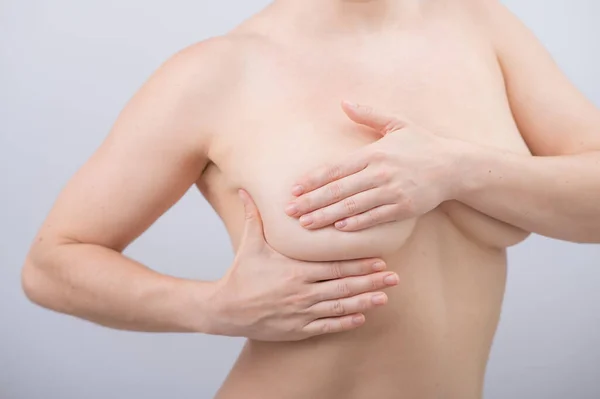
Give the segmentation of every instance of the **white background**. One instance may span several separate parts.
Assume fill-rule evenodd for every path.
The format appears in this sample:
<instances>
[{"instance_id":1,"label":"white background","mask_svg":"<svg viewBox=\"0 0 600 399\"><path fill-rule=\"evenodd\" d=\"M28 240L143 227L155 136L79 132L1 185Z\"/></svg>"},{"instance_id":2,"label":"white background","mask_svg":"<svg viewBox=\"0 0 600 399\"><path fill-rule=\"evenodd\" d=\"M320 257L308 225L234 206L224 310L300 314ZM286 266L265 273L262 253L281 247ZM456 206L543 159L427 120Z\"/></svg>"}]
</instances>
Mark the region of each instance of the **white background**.
<instances>
[{"instance_id":1,"label":"white background","mask_svg":"<svg viewBox=\"0 0 600 399\"><path fill-rule=\"evenodd\" d=\"M265 6L268 1L134 0L77 1L0 0L0 265L0 398L4 399L211 398L236 359L243 340L201 335L149 334L114 331L32 306L21 292L19 276L22 262L36 231L63 185L102 141L122 107L156 67L176 51L196 41L223 33ZM487 399L600 399L600 246L568 244L535 236L510 251L509 281L503 313L490 360L485 391ZM212 279L219 277L233 260L227 234L216 215L197 191L191 191L128 250L127 254L162 272L185 277ZM574 83L600 106L600 27L600 2L589 0L508 0L504 2L536 33Z\"/></svg>"}]
</instances>

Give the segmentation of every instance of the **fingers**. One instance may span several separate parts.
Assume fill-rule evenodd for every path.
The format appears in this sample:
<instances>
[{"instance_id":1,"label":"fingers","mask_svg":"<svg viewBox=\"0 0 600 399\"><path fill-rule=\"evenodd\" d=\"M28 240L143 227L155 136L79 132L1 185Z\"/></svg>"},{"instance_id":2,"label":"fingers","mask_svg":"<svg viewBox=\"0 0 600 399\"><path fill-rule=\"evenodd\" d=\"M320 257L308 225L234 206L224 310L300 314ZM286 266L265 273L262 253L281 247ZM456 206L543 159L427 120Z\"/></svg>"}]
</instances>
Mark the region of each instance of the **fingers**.
<instances>
[{"instance_id":1,"label":"fingers","mask_svg":"<svg viewBox=\"0 0 600 399\"><path fill-rule=\"evenodd\" d=\"M373 293L366 293L347 298L321 302L317 303L308 309L310 315L315 318L338 317L353 314L365 312L379 306L385 305L389 299L384 292L375 292Z\"/></svg>"},{"instance_id":2,"label":"fingers","mask_svg":"<svg viewBox=\"0 0 600 399\"><path fill-rule=\"evenodd\" d=\"M392 116L388 116L374 110L371 107L352 103L347 101L342 101L342 108L350 119L359 124L367 126L376 130L384 136L390 132L401 129L406 126L406 122L399 118Z\"/></svg>"},{"instance_id":3,"label":"fingers","mask_svg":"<svg viewBox=\"0 0 600 399\"><path fill-rule=\"evenodd\" d=\"M378 208L387 202L392 200L392 198L386 198L385 190L377 189L365 191L344 199L332 205L327 206L314 212L308 213L300 217L299 221L302 226L308 229L315 229L334 224L335 222L352 216L361 214L369 210Z\"/></svg>"},{"instance_id":4,"label":"fingers","mask_svg":"<svg viewBox=\"0 0 600 399\"><path fill-rule=\"evenodd\" d=\"M377 181L373 178L364 169L359 172L337 181L331 182L321 187L296 198L289 202L285 210L288 216L297 217L332 204L356 194L376 187Z\"/></svg>"},{"instance_id":5,"label":"fingers","mask_svg":"<svg viewBox=\"0 0 600 399\"><path fill-rule=\"evenodd\" d=\"M304 193L312 191L329 183L343 178L359 172L368 166L368 159L362 151L358 151L350 156L345 157L343 161L323 165L298 179L292 189L292 196L299 196Z\"/></svg>"},{"instance_id":6,"label":"fingers","mask_svg":"<svg viewBox=\"0 0 600 399\"><path fill-rule=\"evenodd\" d=\"M317 283L313 284L315 303L318 302L351 297L360 294L394 286L398 284L399 278L397 274L393 272L379 272L370 275L344 278Z\"/></svg>"},{"instance_id":7,"label":"fingers","mask_svg":"<svg viewBox=\"0 0 600 399\"><path fill-rule=\"evenodd\" d=\"M394 221L398 219L397 204L392 205L384 205L376 207L357 215L337 221L334 226L339 230L348 232L362 230L380 224Z\"/></svg>"},{"instance_id":8,"label":"fingers","mask_svg":"<svg viewBox=\"0 0 600 399\"><path fill-rule=\"evenodd\" d=\"M313 321L305 326L302 331L309 336L313 336L348 331L359 327L365 323L365 317L361 314L355 314L339 317L318 319Z\"/></svg>"},{"instance_id":9,"label":"fingers","mask_svg":"<svg viewBox=\"0 0 600 399\"><path fill-rule=\"evenodd\" d=\"M380 292L375 293L368 293L348 298L317 303L309 309L309 314L317 319L308 324L304 327L303 332L314 335L347 331L358 327L365 323L365 319L363 313L374 308L385 305L388 300L387 294Z\"/></svg>"},{"instance_id":10,"label":"fingers","mask_svg":"<svg viewBox=\"0 0 600 399\"><path fill-rule=\"evenodd\" d=\"M259 211L250 195L243 189L239 189L238 194L244 206L245 220L244 230L241 241L243 243L264 243L264 234L262 222Z\"/></svg>"},{"instance_id":11,"label":"fingers","mask_svg":"<svg viewBox=\"0 0 600 399\"><path fill-rule=\"evenodd\" d=\"M306 272L306 276L307 282L315 282L338 279L355 276L361 276L378 272L385 270L386 266L385 262L381 259L377 258L370 258L366 259L320 263L310 263L302 266Z\"/></svg>"}]
</instances>

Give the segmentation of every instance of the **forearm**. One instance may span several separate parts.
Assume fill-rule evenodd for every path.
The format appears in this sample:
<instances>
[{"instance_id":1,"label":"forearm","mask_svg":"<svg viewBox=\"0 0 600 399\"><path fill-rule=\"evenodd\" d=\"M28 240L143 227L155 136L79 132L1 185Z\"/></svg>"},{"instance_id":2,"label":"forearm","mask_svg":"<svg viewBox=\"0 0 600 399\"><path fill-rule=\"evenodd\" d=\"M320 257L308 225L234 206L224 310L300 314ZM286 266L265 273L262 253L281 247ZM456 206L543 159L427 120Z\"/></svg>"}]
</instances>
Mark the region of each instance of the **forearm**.
<instances>
[{"instance_id":1,"label":"forearm","mask_svg":"<svg viewBox=\"0 0 600 399\"><path fill-rule=\"evenodd\" d=\"M112 328L137 331L158 332L210 332L210 298L212 283L180 279L159 274L113 250L90 244L71 243L58 245L42 250L33 250L28 257L23 270L23 287L29 299L41 306Z\"/></svg>"},{"instance_id":2,"label":"forearm","mask_svg":"<svg viewBox=\"0 0 600 399\"><path fill-rule=\"evenodd\" d=\"M462 156L459 169L460 189L456 196L458 200L490 216L531 232L557 239L576 242L600 242L600 152L573 155L546 157L532 157L480 147L469 147Z\"/></svg>"}]
</instances>

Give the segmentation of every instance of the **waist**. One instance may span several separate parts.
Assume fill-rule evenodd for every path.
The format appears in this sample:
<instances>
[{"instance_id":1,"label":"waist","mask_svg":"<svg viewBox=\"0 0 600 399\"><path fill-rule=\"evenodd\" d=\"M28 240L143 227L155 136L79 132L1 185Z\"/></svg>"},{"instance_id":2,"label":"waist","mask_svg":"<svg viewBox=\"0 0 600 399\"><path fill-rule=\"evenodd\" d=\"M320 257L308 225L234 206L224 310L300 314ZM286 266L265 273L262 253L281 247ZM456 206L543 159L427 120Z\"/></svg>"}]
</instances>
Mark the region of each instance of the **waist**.
<instances>
[{"instance_id":1,"label":"waist","mask_svg":"<svg viewBox=\"0 0 600 399\"><path fill-rule=\"evenodd\" d=\"M441 213L432 213L420 219L411 237L400 250L386 257L387 267L400 275L400 284L387 291L389 300L387 305L366 314L366 324L359 329L340 334L326 335L299 342L271 343L248 341L222 390L243 389L244 398L363 398L367 397L392 398L433 398L442 397L479 398L482 387L485 367L497 325L504 291L506 272L505 251L481 247L468 239Z\"/></svg>"}]
</instances>

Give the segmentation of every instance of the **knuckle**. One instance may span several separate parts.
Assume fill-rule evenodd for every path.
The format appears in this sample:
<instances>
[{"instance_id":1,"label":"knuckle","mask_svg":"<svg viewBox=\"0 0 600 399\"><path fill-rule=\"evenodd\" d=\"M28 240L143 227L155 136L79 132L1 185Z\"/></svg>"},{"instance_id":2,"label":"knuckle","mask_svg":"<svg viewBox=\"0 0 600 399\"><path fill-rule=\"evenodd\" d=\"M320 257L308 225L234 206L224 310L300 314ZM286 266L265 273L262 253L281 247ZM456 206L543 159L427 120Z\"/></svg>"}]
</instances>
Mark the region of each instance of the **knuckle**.
<instances>
[{"instance_id":1,"label":"knuckle","mask_svg":"<svg viewBox=\"0 0 600 399\"><path fill-rule=\"evenodd\" d=\"M307 297L311 304L315 304L323 301L327 299L330 295L329 291L325 288L327 283L328 282L324 282L317 285L311 284L316 287L309 289L309 293Z\"/></svg>"},{"instance_id":2,"label":"knuckle","mask_svg":"<svg viewBox=\"0 0 600 399\"><path fill-rule=\"evenodd\" d=\"M324 334L331 332L332 327L330 323L328 322L324 322L321 326L320 328L320 332Z\"/></svg>"},{"instance_id":3,"label":"knuckle","mask_svg":"<svg viewBox=\"0 0 600 399\"><path fill-rule=\"evenodd\" d=\"M318 178L318 174L317 176L313 171L313 173L307 174L299 178L298 182L298 186L299 185L306 188L307 187L313 187L317 182ZM318 173L318 169L316 172Z\"/></svg>"},{"instance_id":4,"label":"knuckle","mask_svg":"<svg viewBox=\"0 0 600 399\"><path fill-rule=\"evenodd\" d=\"M378 222L380 218L380 212L379 210L375 208L376 209L372 209L367 212L368 217L371 222L374 223Z\"/></svg>"},{"instance_id":5,"label":"knuckle","mask_svg":"<svg viewBox=\"0 0 600 399\"><path fill-rule=\"evenodd\" d=\"M367 310L371 305L371 301L367 300L368 299L364 297L360 299L358 303L359 309L363 310Z\"/></svg>"},{"instance_id":6,"label":"knuckle","mask_svg":"<svg viewBox=\"0 0 600 399\"><path fill-rule=\"evenodd\" d=\"M303 304L305 306L312 304L319 300L320 300L321 296L316 289L311 288L307 288L300 294L299 299L299 303Z\"/></svg>"},{"instance_id":7,"label":"knuckle","mask_svg":"<svg viewBox=\"0 0 600 399\"><path fill-rule=\"evenodd\" d=\"M292 308L296 308L297 310L304 309L310 305L315 295L313 291L308 289L295 294L289 296L287 301L287 305Z\"/></svg>"},{"instance_id":8,"label":"knuckle","mask_svg":"<svg viewBox=\"0 0 600 399\"><path fill-rule=\"evenodd\" d=\"M341 176L341 169L339 165L332 165L326 168L326 176L331 180L336 180L340 178Z\"/></svg>"},{"instance_id":9,"label":"knuckle","mask_svg":"<svg viewBox=\"0 0 600 399\"><path fill-rule=\"evenodd\" d=\"M359 106L362 112L366 115L371 115L373 112L373 108L371 106L361 105Z\"/></svg>"},{"instance_id":10,"label":"knuckle","mask_svg":"<svg viewBox=\"0 0 600 399\"><path fill-rule=\"evenodd\" d=\"M378 289L382 284L382 280L381 278L373 277L370 282L371 282L371 290L373 291Z\"/></svg>"},{"instance_id":11,"label":"knuckle","mask_svg":"<svg viewBox=\"0 0 600 399\"><path fill-rule=\"evenodd\" d=\"M287 308L289 308L299 304L304 298L303 295L299 294L292 294L294 295L290 295L283 301L283 305Z\"/></svg>"},{"instance_id":12,"label":"knuckle","mask_svg":"<svg viewBox=\"0 0 600 399\"><path fill-rule=\"evenodd\" d=\"M400 185L401 184L390 184L384 188L384 195L390 200L396 200L403 197L404 193Z\"/></svg>"},{"instance_id":13,"label":"knuckle","mask_svg":"<svg viewBox=\"0 0 600 399\"><path fill-rule=\"evenodd\" d=\"M402 121L394 116L387 124L384 129L384 131L386 134L393 131L400 129L404 125Z\"/></svg>"},{"instance_id":14,"label":"knuckle","mask_svg":"<svg viewBox=\"0 0 600 399\"><path fill-rule=\"evenodd\" d=\"M375 172L375 182L378 184L383 184L389 182L391 178L391 173L389 169L385 168L381 168Z\"/></svg>"},{"instance_id":15,"label":"knuckle","mask_svg":"<svg viewBox=\"0 0 600 399\"><path fill-rule=\"evenodd\" d=\"M314 311L315 310L311 307L313 306L303 306L298 309L297 311L297 315L301 317L303 319L307 319Z\"/></svg>"},{"instance_id":16,"label":"knuckle","mask_svg":"<svg viewBox=\"0 0 600 399\"><path fill-rule=\"evenodd\" d=\"M341 199L342 193L342 188L340 183L336 182L332 183L330 183L327 187L329 194L330 198L336 201L340 199Z\"/></svg>"},{"instance_id":17,"label":"knuckle","mask_svg":"<svg viewBox=\"0 0 600 399\"><path fill-rule=\"evenodd\" d=\"M352 198L347 198L343 201L343 205L348 214L355 214L357 207L356 201Z\"/></svg>"},{"instance_id":18,"label":"knuckle","mask_svg":"<svg viewBox=\"0 0 600 399\"><path fill-rule=\"evenodd\" d=\"M338 279L343 277L342 263L341 265L341 263L336 261L337 262L333 262L331 266L331 272L334 279Z\"/></svg>"},{"instance_id":19,"label":"knuckle","mask_svg":"<svg viewBox=\"0 0 600 399\"><path fill-rule=\"evenodd\" d=\"M378 149L376 150L374 150L371 154L371 159L375 161L382 161L386 159L387 158L387 154L384 150Z\"/></svg>"},{"instance_id":20,"label":"knuckle","mask_svg":"<svg viewBox=\"0 0 600 399\"><path fill-rule=\"evenodd\" d=\"M296 205L300 211L305 211L303 210L311 209L312 200L310 196L306 195L307 196L304 196L298 200L297 199Z\"/></svg>"},{"instance_id":21,"label":"knuckle","mask_svg":"<svg viewBox=\"0 0 600 399\"><path fill-rule=\"evenodd\" d=\"M345 313L345 309L343 304L342 301L338 300L334 301L333 301L331 305L331 310L332 314L337 315L339 316L344 314Z\"/></svg>"},{"instance_id":22,"label":"knuckle","mask_svg":"<svg viewBox=\"0 0 600 399\"><path fill-rule=\"evenodd\" d=\"M313 219L313 223L317 225L324 223L327 218L327 212L323 209L319 209L311 214L311 215Z\"/></svg>"},{"instance_id":23,"label":"knuckle","mask_svg":"<svg viewBox=\"0 0 600 399\"><path fill-rule=\"evenodd\" d=\"M306 280L307 276L307 272L306 268L298 267L292 267L289 272L288 275L288 281L292 283L297 283Z\"/></svg>"},{"instance_id":24,"label":"knuckle","mask_svg":"<svg viewBox=\"0 0 600 399\"><path fill-rule=\"evenodd\" d=\"M350 295L351 293L351 291L347 283L345 282L339 282L336 286L336 290L338 295L342 297L346 297Z\"/></svg>"},{"instance_id":25,"label":"knuckle","mask_svg":"<svg viewBox=\"0 0 600 399\"><path fill-rule=\"evenodd\" d=\"M283 325L281 329L287 334L290 334L299 332L301 329L301 328L297 323L289 322L291 323L286 323Z\"/></svg>"}]
</instances>

